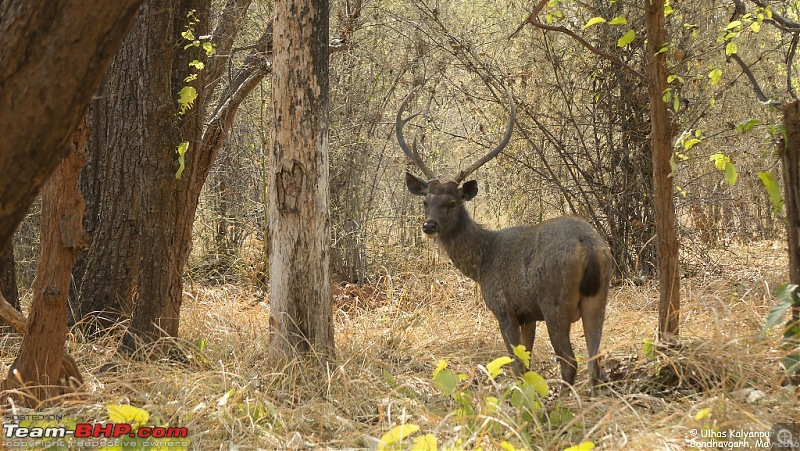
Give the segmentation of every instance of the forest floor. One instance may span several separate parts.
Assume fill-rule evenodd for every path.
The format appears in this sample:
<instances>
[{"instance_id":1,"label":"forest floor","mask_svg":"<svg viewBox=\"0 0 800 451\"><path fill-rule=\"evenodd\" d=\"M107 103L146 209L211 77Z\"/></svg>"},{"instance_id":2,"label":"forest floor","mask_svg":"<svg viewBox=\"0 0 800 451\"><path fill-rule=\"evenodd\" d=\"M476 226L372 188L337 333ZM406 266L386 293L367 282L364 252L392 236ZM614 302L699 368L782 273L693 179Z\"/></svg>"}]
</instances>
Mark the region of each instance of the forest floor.
<instances>
[{"instance_id":1,"label":"forest floor","mask_svg":"<svg viewBox=\"0 0 800 451\"><path fill-rule=\"evenodd\" d=\"M419 426L397 449L435 442L439 449L530 449L561 450L589 441L598 449L635 450L710 448L767 449L765 435L774 424L800 423L800 388L788 384L780 368L779 331L770 332L764 340L757 337L774 302L772 291L788 277L785 247L780 243L763 242L711 252L701 258L685 258L679 347L671 350L651 345L657 331L658 287L622 284L611 288L602 346L610 383L592 393L587 382L585 341L580 323L573 325L572 340L580 362L575 391L545 397L528 417L505 392L516 380L509 372L489 381L485 365L506 354L495 319L482 303L475 284L441 261L430 268L385 276L372 286L337 285L334 295L337 362L322 370L300 371L268 366L266 352L269 335L267 294L252 286L187 284L180 330L182 355L177 359L151 363L132 361L113 354L120 336L112 334L96 342L68 341L69 349L84 371L86 382L81 392L65 396L62 407L36 410L36 414L55 414L87 422L107 421L107 404L130 404L150 412L147 424L187 427L191 449L308 449L377 448L381 437L399 424ZM558 367L543 324L539 325L532 369L548 380L558 376ZM432 375L442 359L448 362L448 369L466 375L454 396L444 395ZM18 338L0 338L0 370L4 375L18 347Z\"/></svg>"}]
</instances>

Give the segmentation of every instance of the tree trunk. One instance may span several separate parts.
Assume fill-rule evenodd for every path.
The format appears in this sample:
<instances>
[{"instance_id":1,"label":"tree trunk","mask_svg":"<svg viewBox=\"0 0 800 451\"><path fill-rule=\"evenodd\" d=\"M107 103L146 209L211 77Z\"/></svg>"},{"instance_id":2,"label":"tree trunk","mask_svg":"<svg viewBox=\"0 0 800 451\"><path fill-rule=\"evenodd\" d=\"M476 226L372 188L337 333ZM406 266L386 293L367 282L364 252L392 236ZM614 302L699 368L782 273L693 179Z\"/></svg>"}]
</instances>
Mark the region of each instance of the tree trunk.
<instances>
[{"instance_id":1,"label":"tree trunk","mask_svg":"<svg viewBox=\"0 0 800 451\"><path fill-rule=\"evenodd\" d=\"M647 75L651 116L651 135L653 159L653 177L660 292L659 317L659 338L668 342L679 334L680 288L678 264L678 243L676 233L675 213L671 169L669 162L672 154L672 137L671 126L666 103L661 99L667 86L666 52L660 51L665 41L664 0L650 0L646 7L645 19L647 31L647 48L646 52L648 71Z\"/></svg>"},{"instance_id":2,"label":"tree trunk","mask_svg":"<svg viewBox=\"0 0 800 451\"><path fill-rule=\"evenodd\" d=\"M330 244L328 163L329 93L328 68L328 24L329 6L327 0L276 1L274 15L274 65L272 82L274 127L270 163L269 199L270 251L270 357L277 366L290 361L300 354L312 355L323 362L334 357L334 344L329 267Z\"/></svg>"},{"instance_id":3,"label":"tree trunk","mask_svg":"<svg viewBox=\"0 0 800 451\"><path fill-rule=\"evenodd\" d=\"M16 272L13 239L9 239L4 247L0 247L0 293L15 309L19 310L19 296L16 277Z\"/></svg>"},{"instance_id":4,"label":"tree trunk","mask_svg":"<svg viewBox=\"0 0 800 451\"><path fill-rule=\"evenodd\" d=\"M19 0L0 1L0 122L3 126L3 138L0 142L0 217L0 247L4 247L25 216L29 207L45 182L69 150L69 138L76 128L107 65L126 34L142 0L95 1L75 0L54 0L46 2Z\"/></svg>"},{"instance_id":5,"label":"tree trunk","mask_svg":"<svg viewBox=\"0 0 800 451\"><path fill-rule=\"evenodd\" d=\"M130 315L133 309L132 300L139 262L139 224L141 219L138 175L141 170L141 162L150 145L150 135L144 127L141 119L149 114L147 103L130 99L146 99L150 88L151 72L158 69L145 67L140 62L152 48L155 37L145 33L140 23L149 17L149 7L139 18L112 62L90 106L89 115L92 126L89 143L89 160L81 175L81 188L87 203L87 214L84 224L91 237L90 244L72 273L77 286L77 296L72 304L71 317L89 334L102 332ZM149 60L157 67L157 54Z\"/></svg>"},{"instance_id":6,"label":"tree trunk","mask_svg":"<svg viewBox=\"0 0 800 451\"><path fill-rule=\"evenodd\" d=\"M18 357L11 366L4 388L9 389L18 388L20 382L32 385L26 390L30 396L21 401L32 408L64 391L58 378L61 374L67 332L66 309L71 277L71 272L79 251L87 244L88 238L82 227L85 204L77 185L80 171L86 160L86 124L84 120L74 135L73 149L57 168L42 190L42 214L41 245L36 278L33 285L34 294L27 326L27 332L23 339Z\"/></svg>"},{"instance_id":7,"label":"tree trunk","mask_svg":"<svg viewBox=\"0 0 800 451\"><path fill-rule=\"evenodd\" d=\"M787 138L780 150L782 160L784 184L784 203L786 207L786 222L789 257L789 269L790 283L800 285L800 103L796 100L783 105L783 125L785 129ZM792 318L795 322L800 321L800 309L792 308Z\"/></svg>"}]
</instances>

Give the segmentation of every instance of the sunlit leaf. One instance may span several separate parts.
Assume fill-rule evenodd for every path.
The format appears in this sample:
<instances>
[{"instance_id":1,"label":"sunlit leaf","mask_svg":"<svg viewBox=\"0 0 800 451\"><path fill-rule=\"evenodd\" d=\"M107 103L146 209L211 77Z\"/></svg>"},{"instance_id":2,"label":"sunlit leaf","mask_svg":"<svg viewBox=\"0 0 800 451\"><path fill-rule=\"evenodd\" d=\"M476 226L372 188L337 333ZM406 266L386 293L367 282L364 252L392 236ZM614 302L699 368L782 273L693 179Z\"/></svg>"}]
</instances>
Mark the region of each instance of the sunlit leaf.
<instances>
[{"instance_id":1,"label":"sunlit leaf","mask_svg":"<svg viewBox=\"0 0 800 451\"><path fill-rule=\"evenodd\" d=\"M197 69L200 70L204 69L204 63L195 59L194 61L189 62L189 66Z\"/></svg>"},{"instance_id":2,"label":"sunlit leaf","mask_svg":"<svg viewBox=\"0 0 800 451\"><path fill-rule=\"evenodd\" d=\"M135 430L147 423L150 414L146 410L127 404L123 405L107 404L106 408L108 412L109 419L113 422L131 424L132 428Z\"/></svg>"},{"instance_id":3,"label":"sunlit leaf","mask_svg":"<svg viewBox=\"0 0 800 451\"><path fill-rule=\"evenodd\" d=\"M709 160L713 162L717 170L724 170L725 164L730 162L730 158L722 153L720 151L709 156Z\"/></svg>"},{"instance_id":4,"label":"sunlit leaf","mask_svg":"<svg viewBox=\"0 0 800 451\"><path fill-rule=\"evenodd\" d=\"M725 177L730 186L734 186L738 178L738 173L735 167L732 163L728 162L724 165Z\"/></svg>"},{"instance_id":5,"label":"sunlit leaf","mask_svg":"<svg viewBox=\"0 0 800 451\"><path fill-rule=\"evenodd\" d=\"M779 211L783 206L784 202L782 198L781 190L777 179L774 174L768 171L763 171L758 173L759 179L766 190L769 196L772 207L772 211L775 212Z\"/></svg>"},{"instance_id":6,"label":"sunlit leaf","mask_svg":"<svg viewBox=\"0 0 800 451\"><path fill-rule=\"evenodd\" d=\"M412 424L402 424L394 427L381 437L378 449L381 450L385 450L399 443L410 435L416 433L420 428L419 426Z\"/></svg>"},{"instance_id":7,"label":"sunlit leaf","mask_svg":"<svg viewBox=\"0 0 800 451\"><path fill-rule=\"evenodd\" d=\"M739 124L736 126L737 130L744 133L744 132L748 132L754 127L760 124L761 122L760 120L756 119L750 119L745 121L744 121Z\"/></svg>"},{"instance_id":8,"label":"sunlit leaf","mask_svg":"<svg viewBox=\"0 0 800 451\"><path fill-rule=\"evenodd\" d=\"M437 364L437 366L433 372L433 378L436 378L437 375L448 366L448 361L444 360L439 360Z\"/></svg>"},{"instance_id":9,"label":"sunlit leaf","mask_svg":"<svg viewBox=\"0 0 800 451\"><path fill-rule=\"evenodd\" d=\"M589 441L585 441L578 444L579 445L572 446L563 450L564 451L589 451L595 448L595 444L593 442Z\"/></svg>"},{"instance_id":10,"label":"sunlit leaf","mask_svg":"<svg viewBox=\"0 0 800 451\"><path fill-rule=\"evenodd\" d=\"M650 338L644 340L643 345L643 352L645 356L649 359L653 359L655 357L655 353L654 340Z\"/></svg>"},{"instance_id":11,"label":"sunlit leaf","mask_svg":"<svg viewBox=\"0 0 800 451\"><path fill-rule=\"evenodd\" d=\"M622 16L618 16L607 22L611 25L622 25L627 24L627 19Z\"/></svg>"},{"instance_id":12,"label":"sunlit leaf","mask_svg":"<svg viewBox=\"0 0 800 451\"><path fill-rule=\"evenodd\" d=\"M524 345L521 344L513 348L514 355L522 361L526 369L529 369L530 367L531 352L527 350Z\"/></svg>"},{"instance_id":13,"label":"sunlit leaf","mask_svg":"<svg viewBox=\"0 0 800 451\"><path fill-rule=\"evenodd\" d=\"M549 387L546 381L542 376L537 373L532 371L528 371L523 375L522 379L537 392L540 396L544 397L549 394Z\"/></svg>"},{"instance_id":14,"label":"sunlit leaf","mask_svg":"<svg viewBox=\"0 0 800 451\"><path fill-rule=\"evenodd\" d=\"M489 379L492 380L502 373L502 367L508 364L513 362L513 359L507 356L503 356L493 360L486 365L486 368L489 373Z\"/></svg>"},{"instance_id":15,"label":"sunlit leaf","mask_svg":"<svg viewBox=\"0 0 800 451\"><path fill-rule=\"evenodd\" d=\"M180 180L182 173L185 169L185 153L188 151L189 143L188 141L184 141L179 144L176 149L176 153L178 154L178 161L179 167L176 173L176 179Z\"/></svg>"},{"instance_id":16,"label":"sunlit leaf","mask_svg":"<svg viewBox=\"0 0 800 451\"><path fill-rule=\"evenodd\" d=\"M709 408L704 408L699 411L694 415L694 419L697 420L702 420L709 417L711 413L711 409Z\"/></svg>"},{"instance_id":17,"label":"sunlit leaf","mask_svg":"<svg viewBox=\"0 0 800 451\"><path fill-rule=\"evenodd\" d=\"M729 42L726 46L725 51L726 56L730 56L734 54L736 54L738 49L736 44L733 42Z\"/></svg>"},{"instance_id":18,"label":"sunlit leaf","mask_svg":"<svg viewBox=\"0 0 800 451\"><path fill-rule=\"evenodd\" d=\"M725 28L727 30L732 30L738 28L742 26L742 22L738 20L737 20L729 23Z\"/></svg>"},{"instance_id":19,"label":"sunlit leaf","mask_svg":"<svg viewBox=\"0 0 800 451\"><path fill-rule=\"evenodd\" d=\"M415 439L411 446L411 451L438 451L438 442L436 437L432 434L426 434Z\"/></svg>"},{"instance_id":20,"label":"sunlit leaf","mask_svg":"<svg viewBox=\"0 0 800 451\"><path fill-rule=\"evenodd\" d=\"M624 47L630 44L635 38L635 32L632 28L622 36L617 42L617 46L620 47Z\"/></svg>"},{"instance_id":21,"label":"sunlit leaf","mask_svg":"<svg viewBox=\"0 0 800 451\"><path fill-rule=\"evenodd\" d=\"M717 68L715 68L709 72L708 76L711 82L712 87L713 86L717 85L720 81L723 73L721 69Z\"/></svg>"},{"instance_id":22,"label":"sunlit leaf","mask_svg":"<svg viewBox=\"0 0 800 451\"><path fill-rule=\"evenodd\" d=\"M761 32L760 31L761 27L761 23L759 21L755 21L751 23L749 27L755 33Z\"/></svg>"},{"instance_id":23,"label":"sunlit leaf","mask_svg":"<svg viewBox=\"0 0 800 451\"><path fill-rule=\"evenodd\" d=\"M606 22L606 21L607 20L602 17L597 16L590 19L587 23L583 25L582 29L585 29L590 27L594 25Z\"/></svg>"},{"instance_id":24,"label":"sunlit leaf","mask_svg":"<svg viewBox=\"0 0 800 451\"><path fill-rule=\"evenodd\" d=\"M197 97L197 92L195 88L187 85L182 88L178 93L178 103L180 107L179 112L181 115L186 113L192 106Z\"/></svg>"}]
</instances>

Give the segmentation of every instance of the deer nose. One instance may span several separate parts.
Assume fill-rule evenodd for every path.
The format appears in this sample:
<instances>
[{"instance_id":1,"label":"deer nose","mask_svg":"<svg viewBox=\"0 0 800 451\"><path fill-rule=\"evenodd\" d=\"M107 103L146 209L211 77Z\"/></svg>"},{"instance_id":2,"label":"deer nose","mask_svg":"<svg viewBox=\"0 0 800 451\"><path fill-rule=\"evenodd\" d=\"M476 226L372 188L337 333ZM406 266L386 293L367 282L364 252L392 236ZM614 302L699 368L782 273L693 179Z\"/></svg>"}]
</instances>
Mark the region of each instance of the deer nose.
<instances>
[{"instance_id":1,"label":"deer nose","mask_svg":"<svg viewBox=\"0 0 800 451\"><path fill-rule=\"evenodd\" d=\"M423 228L423 232L426 234L434 234L440 231L440 226L438 222L433 220L428 220L426 221L425 221L422 228Z\"/></svg>"}]
</instances>

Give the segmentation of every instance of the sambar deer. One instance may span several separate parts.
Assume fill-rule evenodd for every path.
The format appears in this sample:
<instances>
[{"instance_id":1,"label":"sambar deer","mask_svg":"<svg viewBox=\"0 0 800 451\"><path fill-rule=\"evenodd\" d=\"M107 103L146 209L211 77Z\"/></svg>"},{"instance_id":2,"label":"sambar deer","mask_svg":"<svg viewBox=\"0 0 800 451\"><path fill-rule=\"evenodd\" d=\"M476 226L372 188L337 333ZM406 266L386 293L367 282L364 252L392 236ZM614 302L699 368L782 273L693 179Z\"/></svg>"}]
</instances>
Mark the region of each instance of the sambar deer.
<instances>
[{"instance_id":1,"label":"sambar deer","mask_svg":"<svg viewBox=\"0 0 800 451\"><path fill-rule=\"evenodd\" d=\"M463 274L477 282L485 302L498 321L503 339L512 357L514 347L521 344L532 351L537 321L545 321L552 345L559 360L562 380L570 385L574 384L577 368L570 337L570 324L582 318L589 357L589 374L592 385L605 380L598 354L601 339L610 280L611 256L608 245L594 228L584 220L576 217L561 217L548 220L536 225L525 225L495 230L489 230L474 222L464 204L477 195L478 185L475 179L462 183L473 172L500 153L510 141L515 120L515 104L509 89L510 119L501 142L490 152L456 176L452 181L440 181L424 163L415 145L409 149L403 134L403 126L416 115L403 119L402 115L413 93L404 100L396 116L396 136L399 145L406 155L425 176L425 180L406 172L405 181L411 194L424 196L425 220L421 228L425 234L436 239L455 265ZM523 361L516 359L515 369L519 374L524 371Z\"/></svg>"}]
</instances>

